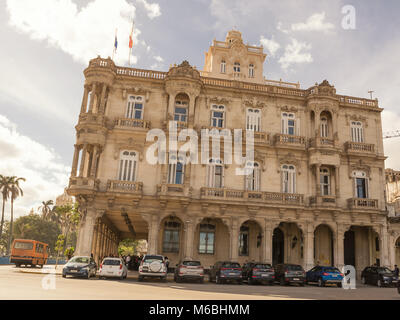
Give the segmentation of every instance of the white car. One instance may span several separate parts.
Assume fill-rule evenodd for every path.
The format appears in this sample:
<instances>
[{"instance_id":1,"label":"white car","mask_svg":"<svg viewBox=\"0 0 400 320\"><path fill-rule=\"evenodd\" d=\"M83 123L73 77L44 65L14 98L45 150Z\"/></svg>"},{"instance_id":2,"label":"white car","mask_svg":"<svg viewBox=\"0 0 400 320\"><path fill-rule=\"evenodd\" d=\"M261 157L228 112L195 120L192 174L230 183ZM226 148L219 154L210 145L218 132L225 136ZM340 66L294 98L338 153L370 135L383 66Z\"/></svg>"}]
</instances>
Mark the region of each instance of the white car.
<instances>
[{"instance_id":1,"label":"white car","mask_svg":"<svg viewBox=\"0 0 400 320\"><path fill-rule=\"evenodd\" d=\"M163 281L167 281L167 268L165 258L161 255L145 255L142 260L139 267L139 272L138 281L142 281L145 277L157 277L163 280Z\"/></svg>"},{"instance_id":2,"label":"white car","mask_svg":"<svg viewBox=\"0 0 400 320\"><path fill-rule=\"evenodd\" d=\"M99 275L100 278L107 278L116 277L122 280L126 278L127 276L128 270L125 264L121 258L105 257L107 258L104 258L100 266Z\"/></svg>"}]
</instances>

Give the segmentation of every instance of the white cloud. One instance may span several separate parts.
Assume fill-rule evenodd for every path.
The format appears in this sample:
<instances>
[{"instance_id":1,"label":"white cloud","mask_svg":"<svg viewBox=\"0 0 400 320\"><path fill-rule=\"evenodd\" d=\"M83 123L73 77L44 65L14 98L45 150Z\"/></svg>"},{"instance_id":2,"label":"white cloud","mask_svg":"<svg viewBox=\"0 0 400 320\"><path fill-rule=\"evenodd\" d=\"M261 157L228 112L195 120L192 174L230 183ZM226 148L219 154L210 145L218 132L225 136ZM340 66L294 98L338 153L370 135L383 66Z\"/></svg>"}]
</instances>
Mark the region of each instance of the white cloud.
<instances>
[{"instance_id":1,"label":"white cloud","mask_svg":"<svg viewBox=\"0 0 400 320\"><path fill-rule=\"evenodd\" d=\"M288 34L290 31L283 28L282 26L282 22L278 22L277 27L276 26L277 30L278 30L286 34Z\"/></svg>"},{"instance_id":2,"label":"white cloud","mask_svg":"<svg viewBox=\"0 0 400 320\"><path fill-rule=\"evenodd\" d=\"M161 63L165 61L164 60L163 58L159 56L155 56L154 58L156 61Z\"/></svg>"},{"instance_id":3,"label":"white cloud","mask_svg":"<svg viewBox=\"0 0 400 320\"><path fill-rule=\"evenodd\" d=\"M37 208L43 200L55 199L58 195L62 193L68 182L70 168L62 163L59 156L51 149L35 141L28 137L18 133L17 126L4 116L0 115L0 174L11 176L13 175L26 178L26 182L21 182L21 187L24 192L24 196L16 200L14 213L16 217L23 215L28 214L31 208ZM9 218L9 208L6 209L6 217Z\"/></svg>"},{"instance_id":4,"label":"white cloud","mask_svg":"<svg viewBox=\"0 0 400 320\"><path fill-rule=\"evenodd\" d=\"M292 38L291 43L286 46L284 54L278 61L283 69L286 69L293 64L310 63L313 61L312 55L308 52L304 52L303 50L311 50L311 45L304 42L300 42Z\"/></svg>"},{"instance_id":5,"label":"white cloud","mask_svg":"<svg viewBox=\"0 0 400 320\"><path fill-rule=\"evenodd\" d=\"M274 36L270 39L264 38L262 35L260 38L260 42L263 46L270 54L273 57L279 48L281 47L279 43L274 40Z\"/></svg>"},{"instance_id":6,"label":"white cloud","mask_svg":"<svg viewBox=\"0 0 400 320\"><path fill-rule=\"evenodd\" d=\"M145 0L137 0L137 3L139 3L143 4L145 9L146 9L148 17L151 19L153 19L161 15L161 10L159 4L155 3L149 3Z\"/></svg>"},{"instance_id":7,"label":"white cloud","mask_svg":"<svg viewBox=\"0 0 400 320\"><path fill-rule=\"evenodd\" d=\"M311 16L307 19L306 23L302 23L292 24L291 26L291 30L296 31L316 31L329 32L331 31L335 28L333 24L324 21L325 19L325 12L320 12L322 13L316 13Z\"/></svg>"},{"instance_id":8,"label":"white cloud","mask_svg":"<svg viewBox=\"0 0 400 320\"><path fill-rule=\"evenodd\" d=\"M99 55L104 57L111 56L113 49L115 32L117 28L118 42L118 49L114 60L119 64L125 64L128 60L128 54L129 35L131 30L132 20L135 16L136 8L126 0L93 0L79 10L76 4L71 0L43 0L39 1L23 0L7 0L7 8L10 16L9 23L19 31L28 34L33 40L46 41L51 46L59 49L72 56L76 60L86 65L89 60ZM153 18L160 15L160 10L158 4L149 4L143 0L139 0L144 4L149 16ZM141 32L135 27L133 38L135 43L141 43L136 40Z\"/></svg>"}]
</instances>

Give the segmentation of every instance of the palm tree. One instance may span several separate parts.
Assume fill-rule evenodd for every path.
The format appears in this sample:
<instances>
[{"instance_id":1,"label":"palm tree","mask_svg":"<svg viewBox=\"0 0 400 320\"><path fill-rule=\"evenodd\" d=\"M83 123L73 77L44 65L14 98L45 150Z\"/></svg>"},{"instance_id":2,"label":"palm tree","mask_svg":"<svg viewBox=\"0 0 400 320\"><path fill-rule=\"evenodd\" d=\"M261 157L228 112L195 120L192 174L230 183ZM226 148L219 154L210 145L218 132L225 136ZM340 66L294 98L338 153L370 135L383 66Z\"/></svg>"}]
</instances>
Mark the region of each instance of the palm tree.
<instances>
[{"instance_id":1,"label":"palm tree","mask_svg":"<svg viewBox=\"0 0 400 320\"><path fill-rule=\"evenodd\" d=\"M13 176L10 190L11 192L11 211L10 228L9 239L8 244L7 253L10 254L11 245L13 233L13 206L14 202L19 196L23 196L23 191L19 185L20 180L21 181L26 181L26 179L25 178Z\"/></svg>"},{"instance_id":2,"label":"palm tree","mask_svg":"<svg viewBox=\"0 0 400 320\"><path fill-rule=\"evenodd\" d=\"M51 218L52 209L50 206L54 205L54 204L53 200L50 200L46 201L42 201L42 205L37 209L42 211L42 218L45 220L50 220Z\"/></svg>"},{"instance_id":3,"label":"palm tree","mask_svg":"<svg viewBox=\"0 0 400 320\"><path fill-rule=\"evenodd\" d=\"M0 191L2 195L2 201L3 199L2 208L2 212L0 226L0 238L1 238L3 230L4 221L4 217L5 205L8 200L9 196L10 196L11 190L12 177L11 177L0 175Z\"/></svg>"}]
</instances>

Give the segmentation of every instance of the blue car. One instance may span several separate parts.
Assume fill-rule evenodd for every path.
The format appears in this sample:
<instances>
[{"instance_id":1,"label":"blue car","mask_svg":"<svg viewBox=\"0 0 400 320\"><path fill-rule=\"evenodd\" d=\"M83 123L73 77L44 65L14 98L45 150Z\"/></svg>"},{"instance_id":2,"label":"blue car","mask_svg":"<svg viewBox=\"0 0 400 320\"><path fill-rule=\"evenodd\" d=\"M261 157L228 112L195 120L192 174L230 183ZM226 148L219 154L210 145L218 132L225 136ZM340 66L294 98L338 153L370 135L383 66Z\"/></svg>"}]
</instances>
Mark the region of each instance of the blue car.
<instances>
[{"instance_id":1,"label":"blue car","mask_svg":"<svg viewBox=\"0 0 400 320\"><path fill-rule=\"evenodd\" d=\"M328 283L335 284L339 287L343 286L342 285L343 275L337 268L333 267L320 266L316 266L310 270L306 273L306 280L307 284L312 283L317 283L319 287L323 287L324 285Z\"/></svg>"}]
</instances>

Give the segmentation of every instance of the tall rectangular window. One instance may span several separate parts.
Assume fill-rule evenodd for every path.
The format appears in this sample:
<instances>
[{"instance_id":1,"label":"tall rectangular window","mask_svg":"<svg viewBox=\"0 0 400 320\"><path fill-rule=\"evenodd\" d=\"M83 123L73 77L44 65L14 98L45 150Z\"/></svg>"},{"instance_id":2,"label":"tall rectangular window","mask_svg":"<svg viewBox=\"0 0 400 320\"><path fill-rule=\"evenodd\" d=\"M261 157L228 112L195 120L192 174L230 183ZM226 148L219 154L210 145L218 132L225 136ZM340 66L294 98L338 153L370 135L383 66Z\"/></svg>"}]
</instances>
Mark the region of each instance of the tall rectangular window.
<instances>
[{"instance_id":1,"label":"tall rectangular window","mask_svg":"<svg viewBox=\"0 0 400 320\"><path fill-rule=\"evenodd\" d=\"M252 108L248 108L247 111L246 124L246 128L247 130L251 130L257 132L259 132L261 128L261 111L260 109Z\"/></svg>"},{"instance_id":2,"label":"tall rectangular window","mask_svg":"<svg viewBox=\"0 0 400 320\"><path fill-rule=\"evenodd\" d=\"M288 113L284 112L286 113L282 113L282 134L292 135L296 135L297 128L296 128L298 124L293 113Z\"/></svg>"},{"instance_id":3,"label":"tall rectangular window","mask_svg":"<svg viewBox=\"0 0 400 320\"><path fill-rule=\"evenodd\" d=\"M126 113L126 118L133 119L142 120L143 118L143 108L144 110L143 101L143 97L139 96L128 96L128 101Z\"/></svg>"},{"instance_id":4,"label":"tall rectangular window","mask_svg":"<svg viewBox=\"0 0 400 320\"><path fill-rule=\"evenodd\" d=\"M215 232L215 226L211 224L201 224L200 226L199 241L199 253L204 254L214 254Z\"/></svg>"},{"instance_id":5,"label":"tall rectangular window","mask_svg":"<svg viewBox=\"0 0 400 320\"><path fill-rule=\"evenodd\" d=\"M351 136L352 142L356 142L363 143L364 141L364 137L363 126L361 122L357 121L352 121L351 124Z\"/></svg>"},{"instance_id":6,"label":"tall rectangular window","mask_svg":"<svg viewBox=\"0 0 400 320\"><path fill-rule=\"evenodd\" d=\"M164 224L163 245L163 252L168 253L166 252L177 253L179 252L180 228L180 223L178 222L172 221L168 221Z\"/></svg>"},{"instance_id":7,"label":"tall rectangular window","mask_svg":"<svg viewBox=\"0 0 400 320\"><path fill-rule=\"evenodd\" d=\"M214 127L220 128L224 128L225 124L225 107L222 105L212 105L211 110L211 126Z\"/></svg>"},{"instance_id":8,"label":"tall rectangular window","mask_svg":"<svg viewBox=\"0 0 400 320\"><path fill-rule=\"evenodd\" d=\"M249 227L245 226L241 226L240 228L239 239L239 255L244 256L248 256L249 254Z\"/></svg>"}]
</instances>

